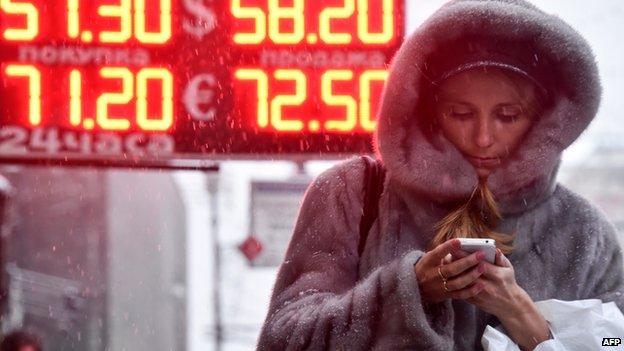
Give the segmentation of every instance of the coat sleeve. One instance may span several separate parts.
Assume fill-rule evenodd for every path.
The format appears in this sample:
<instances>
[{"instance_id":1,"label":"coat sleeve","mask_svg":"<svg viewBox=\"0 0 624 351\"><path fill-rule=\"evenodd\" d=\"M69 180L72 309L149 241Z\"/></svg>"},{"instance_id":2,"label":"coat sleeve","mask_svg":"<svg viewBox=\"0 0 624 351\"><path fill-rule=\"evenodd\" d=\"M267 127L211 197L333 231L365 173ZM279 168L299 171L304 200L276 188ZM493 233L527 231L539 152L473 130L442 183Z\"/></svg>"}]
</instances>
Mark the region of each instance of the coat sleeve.
<instances>
[{"instance_id":1,"label":"coat sleeve","mask_svg":"<svg viewBox=\"0 0 624 351\"><path fill-rule=\"evenodd\" d=\"M358 281L358 256L357 247L363 195L362 189L364 166L360 159L355 158L335 166L317 177L307 189L285 257L279 269L267 315L257 345L257 350L369 350L381 345L385 349L411 348L433 350L452 350L453 336L453 309L449 299L423 309L413 266L424 253L418 250L412 250L378 267Z\"/></svg>"},{"instance_id":2,"label":"coat sleeve","mask_svg":"<svg viewBox=\"0 0 624 351\"><path fill-rule=\"evenodd\" d=\"M596 208L592 212L592 220L588 224L586 232L590 237L595 238L593 248L593 252L590 257L585 283L580 282L585 288L581 298L586 299L596 298L606 302L614 301L621 311L624 311L624 266L622 248L618 241L616 228L606 217L604 213Z\"/></svg>"}]
</instances>

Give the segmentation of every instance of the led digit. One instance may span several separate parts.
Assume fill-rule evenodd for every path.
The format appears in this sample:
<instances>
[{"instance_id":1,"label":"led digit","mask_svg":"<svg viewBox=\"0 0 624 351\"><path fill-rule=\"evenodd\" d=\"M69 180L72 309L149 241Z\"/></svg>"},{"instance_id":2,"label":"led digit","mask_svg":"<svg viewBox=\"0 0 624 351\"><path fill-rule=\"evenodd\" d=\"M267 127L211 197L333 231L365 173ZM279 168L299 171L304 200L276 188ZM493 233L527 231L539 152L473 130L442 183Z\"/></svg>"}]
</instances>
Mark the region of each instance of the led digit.
<instances>
[{"instance_id":1,"label":"led digit","mask_svg":"<svg viewBox=\"0 0 624 351\"><path fill-rule=\"evenodd\" d=\"M106 67L99 70L101 78L116 79L120 79L122 82L122 91L118 93L105 93L98 97L96 105L96 119L99 126L105 130L126 130L130 128L130 123L127 118L123 119L119 117L114 119L108 115L108 105L116 104L119 105L126 104L130 102L134 96L133 91L134 79L132 73L126 68L122 68Z\"/></svg>"},{"instance_id":2,"label":"led digit","mask_svg":"<svg viewBox=\"0 0 624 351\"><path fill-rule=\"evenodd\" d=\"M344 106L346 110L346 119L341 121L335 120L325 122L325 129L333 131L338 131L345 132L353 130L357 124L357 103L354 98L348 95L334 95L332 84L335 81L349 81L353 79L353 72L350 70L329 70L322 75L321 82L321 93L323 101L329 106Z\"/></svg>"},{"instance_id":3,"label":"led digit","mask_svg":"<svg viewBox=\"0 0 624 351\"><path fill-rule=\"evenodd\" d=\"M293 0L293 7L286 7L280 6L280 0L268 0L269 16L269 36L274 43L279 44L297 44L303 40L305 33L304 0ZM293 23L293 29L292 33L282 33L280 27L280 21L285 19L292 19Z\"/></svg>"},{"instance_id":4,"label":"led digit","mask_svg":"<svg viewBox=\"0 0 624 351\"><path fill-rule=\"evenodd\" d=\"M171 26L171 20L172 16L171 11L171 0L160 0L160 28L159 32L147 32L146 25L146 15L145 10L146 0L135 0L135 35L138 41L148 44L162 44L167 42L171 37L172 33Z\"/></svg>"},{"instance_id":5,"label":"led digit","mask_svg":"<svg viewBox=\"0 0 624 351\"><path fill-rule=\"evenodd\" d=\"M370 132L374 130L375 124L371 117L371 82L375 81L386 82L389 73L385 70L368 70L361 75L359 80L360 96L360 124L364 130Z\"/></svg>"},{"instance_id":6,"label":"led digit","mask_svg":"<svg viewBox=\"0 0 624 351\"><path fill-rule=\"evenodd\" d=\"M266 15L262 9L251 7L241 7L241 0L232 0L231 5L231 12L234 17L240 19L253 19L255 23L255 31L252 33L235 33L233 37L234 44L260 44L266 37L267 30L266 27Z\"/></svg>"},{"instance_id":7,"label":"led digit","mask_svg":"<svg viewBox=\"0 0 624 351\"><path fill-rule=\"evenodd\" d=\"M268 79L267 75L264 71L257 69L238 69L235 73L235 77L240 80L255 80L257 83L257 123L260 128L267 128L269 124L268 101Z\"/></svg>"},{"instance_id":8,"label":"led digit","mask_svg":"<svg viewBox=\"0 0 624 351\"><path fill-rule=\"evenodd\" d=\"M146 131L167 131L173 124L173 79L172 75L167 69L161 68L143 68L137 75L137 123L139 127ZM148 93L147 89L149 80L158 80L161 82L162 96L162 116L158 119L150 119L148 115Z\"/></svg>"},{"instance_id":9,"label":"led digit","mask_svg":"<svg viewBox=\"0 0 624 351\"><path fill-rule=\"evenodd\" d=\"M79 0L67 0L67 16L68 22L67 26L68 36L73 39L79 38L80 32L79 7Z\"/></svg>"},{"instance_id":10,"label":"led digit","mask_svg":"<svg viewBox=\"0 0 624 351\"><path fill-rule=\"evenodd\" d=\"M82 121L82 76L80 72L76 68L70 72L70 124L73 126L79 126Z\"/></svg>"},{"instance_id":11,"label":"led digit","mask_svg":"<svg viewBox=\"0 0 624 351\"><path fill-rule=\"evenodd\" d=\"M394 0L382 0L382 31L378 33L371 33L369 30L369 0L358 0L358 17L357 21L358 25L358 35L361 41L366 44L382 44L390 42L394 35Z\"/></svg>"},{"instance_id":12,"label":"led digit","mask_svg":"<svg viewBox=\"0 0 624 351\"><path fill-rule=\"evenodd\" d=\"M28 79L29 89L29 123L33 126L37 126L41 124L41 75L39 70L35 67L31 65L8 65L6 68L6 75L10 77L24 77Z\"/></svg>"},{"instance_id":13,"label":"led digit","mask_svg":"<svg viewBox=\"0 0 624 351\"><path fill-rule=\"evenodd\" d=\"M13 41L27 41L35 39L39 32L39 13L35 5L28 3L14 3L10 0L0 0L0 9L6 13L12 15L22 15L26 17L26 28L8 28L3 31L3 36L6 40Z\"/></svg>"},{"instance_id":14,"label":"led digit","mask_svg":"<svg viewBox=\"0 0 624 351\"><path fill-rule=\"evenodd\" d=\"M307 99L307 80L305 75L301 70L287 69L281 69L274 72L274 77L279 80L289 80L295 82L295 95L278 95L272 100L270 106L271 110L271 125L278 131L302 131L304 123L300 120L282 120L282 106L299 106Z\"/></svg>"},{"instance_id":15,"label":"led digit","mask_svg":"<svg viewBox=\"0 0 624 351\"><path fill-rule=\"evenodd\" d=\"M335 33L331 31L331 23L332 19L346 19L352 16L355 11L355 0L344 0L344 7L329 7L321 11L319 18L319 35L322 41L328 44L348 44L352 42L352 36L348 33Z\"/></svg>"},{"instance_id":16,"label":"led digit","mask_svg":"<svg viewBox=\"0 0 624 351\"><path fill-rule=\"evenodd\" d=\"M103 17L118 17L120 22L120 31L102 31L99 35L99 40L103 43L123 43L129 40L132 35L132 25L131 0L120 0L120 5L102 5L98 7L98 14Z\"/></svg>"}]
</instances>

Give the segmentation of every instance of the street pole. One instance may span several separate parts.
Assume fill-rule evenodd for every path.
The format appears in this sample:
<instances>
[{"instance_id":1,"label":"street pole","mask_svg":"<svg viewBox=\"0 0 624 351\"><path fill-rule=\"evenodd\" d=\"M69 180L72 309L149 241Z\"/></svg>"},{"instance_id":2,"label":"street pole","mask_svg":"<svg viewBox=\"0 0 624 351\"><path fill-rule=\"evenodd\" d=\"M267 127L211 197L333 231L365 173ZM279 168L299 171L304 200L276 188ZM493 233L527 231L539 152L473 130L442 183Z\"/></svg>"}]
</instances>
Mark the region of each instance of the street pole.
<instances>
[{"instance_id":1,"label":"street pole","mask_svg":"<svg viewBox=\"0 0 624 351\"><path fill-rule=\"evenodd\" d=\"M213 300L215 347L215 351L221 351L223 342L223 331L221 311L221 296L220 292L221 276L221 252L219 240L218 209L218 193L219 171L218 166L216 170L207 172L207 186L210 198L210 215L211 235L214 259L213 272L214 281L212 285L213 289Z\"/></svg>"}]
</instances>

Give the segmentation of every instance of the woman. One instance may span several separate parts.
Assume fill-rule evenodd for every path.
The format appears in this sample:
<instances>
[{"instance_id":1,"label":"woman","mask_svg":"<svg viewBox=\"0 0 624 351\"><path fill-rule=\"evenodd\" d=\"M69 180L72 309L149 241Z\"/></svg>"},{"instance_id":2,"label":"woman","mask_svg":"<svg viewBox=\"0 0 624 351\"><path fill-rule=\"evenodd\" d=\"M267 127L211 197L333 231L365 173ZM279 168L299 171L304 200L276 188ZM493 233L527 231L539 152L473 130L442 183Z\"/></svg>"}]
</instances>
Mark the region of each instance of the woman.
<instances>
[{"instance_id":1,"label":"woman","mask_svg":"<svg viewBox=\"0 0 624 351\"><path fill-rule=\"evenodd\" d=\"M392 63L383 96L375 138L376 152L387 171L378 217L369 232L364 251L358 258L359 221L362 215L364 164L358 157L346 161L321 174L308 189L285 257L278 274L269 310L258 344L258 350L340 349L345 350L479 350L485 326L502 325L510 338L525 350L551 343L549 326L534 302L547 299L576 300L593 298L614 302L624 311L624 278L622 257L613 226L597 208L555 181L562 153L581 133L595 116L602 91L591 49L579 34L555 16L548 15L523 0L454 1L448 2L405 41ZM456 248L457 237L488 237L496 239L499 246L495 263L484 262L478 253L468 254Z\"/></svg>"}]
</instances>

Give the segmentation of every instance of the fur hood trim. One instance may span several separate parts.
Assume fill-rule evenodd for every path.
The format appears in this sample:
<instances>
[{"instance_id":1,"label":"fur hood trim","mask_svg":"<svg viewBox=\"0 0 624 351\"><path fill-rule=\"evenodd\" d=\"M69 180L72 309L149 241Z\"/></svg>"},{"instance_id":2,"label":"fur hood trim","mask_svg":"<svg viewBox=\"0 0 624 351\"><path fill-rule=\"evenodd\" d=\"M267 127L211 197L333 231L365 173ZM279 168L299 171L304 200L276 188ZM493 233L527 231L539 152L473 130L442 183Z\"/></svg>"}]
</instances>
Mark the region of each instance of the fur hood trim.
<instances>
[{"instance_id":1,"label":"fur hood trim","mask_svg":"<svg viewBox=\"0 0 624 351\"><path fill-rule=\"evenodd\" d=\"M431 139L425 138L417 120L423 116L416 109L421 93L422 80L427 69L427 58L446 43L474 36L483 36L512 43L529 43L535 54L534 64L550 62L556 88L554 92L554 103L533 126L522 143L503 165L490 175L488 183L498 202L503 213L519 212L535 206L553 193L562 152L580 136L597 114L602 90L594 55L589 45L576 30L555 15L547 14L525 0L453 0L444 5L406 39L391 63L389 78L384 89L374 141L375 151L386 167L390 178L406 191L424 194L439 204L468 198L478 181L474 168L447 139L439 134Z\"/></svg>"}]
</instances>

